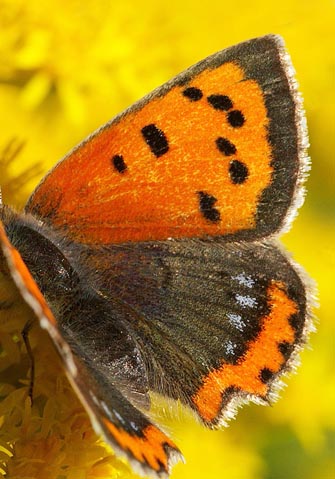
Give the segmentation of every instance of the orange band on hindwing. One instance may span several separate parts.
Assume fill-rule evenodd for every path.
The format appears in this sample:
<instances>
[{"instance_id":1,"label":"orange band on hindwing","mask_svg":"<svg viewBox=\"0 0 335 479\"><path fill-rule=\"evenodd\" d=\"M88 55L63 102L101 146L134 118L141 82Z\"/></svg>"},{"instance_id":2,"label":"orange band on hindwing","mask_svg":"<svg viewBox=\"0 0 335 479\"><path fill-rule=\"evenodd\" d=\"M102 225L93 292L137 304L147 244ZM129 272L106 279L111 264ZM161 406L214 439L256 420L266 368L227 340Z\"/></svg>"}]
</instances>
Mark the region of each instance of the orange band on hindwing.
<instances>
[{"instance_id":1,"label":"orange band on hindwing","mask_svg":"<svg viewBox=\"0 0 335 479\"><path fill-rule=\"evenodd\" d=\"M161 431L153 425L149 425L143 430L139 436L130 434L126 431L122 429L118 429L113 423L104 418L104 423L108 430L112 435L119 446L126 451L128 450L140 463L149 465L154 470L158 472L162 469L167 472L168 470L168 455L164 447L168 446L176 451L178 450L174 443Z\"/></svg>"},{"instance_id":2,"label":"orange band on hindwing","mask_svg":"<svg viewBox=\"0 0 335 479\"><path fill-rule=\"evenodd\" d=\"M192 399L202 419L209 423L217 420L221 412L223 395L228 388L235 388L243 392L260 396L265 398L268 391L268 385L261 378L261 373L265 370L275 374L280 371L286 361L278 347L280 343L293 343L295 339L295 332L289 321L291 316L297 312L297 304L287 296L282 283L274 282L268 287L268 297L270 312L263 320L263 326L257 338L249 344L248 351L236 365L226 364L222 365L219 369L211 371L205 378L202 385Z\"/></svg>"}]
</instances>

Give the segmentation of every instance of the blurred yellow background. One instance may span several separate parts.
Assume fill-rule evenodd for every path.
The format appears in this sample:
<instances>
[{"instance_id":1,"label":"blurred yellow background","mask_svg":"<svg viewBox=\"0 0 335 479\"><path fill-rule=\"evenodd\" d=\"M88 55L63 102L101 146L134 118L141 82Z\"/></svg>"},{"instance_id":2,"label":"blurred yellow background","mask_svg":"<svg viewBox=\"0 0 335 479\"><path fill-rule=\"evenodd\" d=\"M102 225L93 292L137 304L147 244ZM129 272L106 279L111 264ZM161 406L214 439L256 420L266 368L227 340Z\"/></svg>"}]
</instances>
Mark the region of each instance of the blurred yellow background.
<instances>
[{"instance_id":1,"label":"blurred yellow background","mask_svg":"<svg viewBox=\"0 0 335 479\"><path fill-rule=\"evenodd\" d=\"M317 312L317 332L310 337L310 346L302 353L302 364L297 374L290 377L279 401L271 408L245 406L227 429L217 432L208 431L189 420L168 422L174 437L186 457L187 464L174 467L171 479L331 479L335 477L335 314L334 290L335 256L335 83L335 4L333 0L283 0L279 2L261 0L207 1L101 0L23 0L0 0L0 151L3 150L0 181L4 203L20 206L46 171L73 146L92 131L149 91L192 64L214 52L241 41L268 33L277 33L283 35L293 61L304 98L310 135L312 167L305 204L291 230L282 240L318 284L320 308ZM95 467L101 456L101 448L92 447L91 451L86 450L77 460L83 459L83 466L72 470L68 469L43 475L42 456L38 467L25 465L26 476L33 479L133 478L127 469L105 460L104 467ZM7 433L0 428L0 460L5 462L12 472L5 477L24 479L17 466L20 457L9 458L1 449ZM12 151L22 142L22 149L12 162L7 147L13 139ZM48 463L62 461L60 454L48 450Z\"/></svg>"}]
</instances>

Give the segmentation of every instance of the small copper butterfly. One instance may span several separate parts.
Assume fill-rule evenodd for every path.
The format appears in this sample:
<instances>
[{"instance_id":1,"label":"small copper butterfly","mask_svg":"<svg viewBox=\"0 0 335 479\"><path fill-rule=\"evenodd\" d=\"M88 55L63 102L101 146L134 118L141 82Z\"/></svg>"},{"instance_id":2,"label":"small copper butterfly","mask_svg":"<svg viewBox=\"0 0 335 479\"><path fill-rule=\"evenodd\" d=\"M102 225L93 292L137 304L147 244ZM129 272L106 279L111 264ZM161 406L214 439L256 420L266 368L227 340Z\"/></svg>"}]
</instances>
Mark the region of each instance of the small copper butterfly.
<instances>
[{"instance_id":1,"label":"small copper butterfly","mask_svg":"<svg viewBox=\"0 0 335 479\"><path fill-rule=\"evenodd\" d=\"M266 403L274 395L279 377L293 365L299 350L305 342L310 320L308 288L303 273L277 243L277 235L289 226L303 198L302 184L308 168L305 120L291 62L280 37L269 35L245 42L222 51L193 66L134 105L87 138L52 169L35 190L20 214L2 204L0 232L2 255L23 298L34 312L41 326L47 330L60 356L69 379L91 418L94 428L121 455L126 456L136 471L155 478L168 476L171 464L182 457L176 445L144 412L150 406L149 391L160 393L191 408L206 426L217 429L244 402Z\"/></svg>"}]
</instances>

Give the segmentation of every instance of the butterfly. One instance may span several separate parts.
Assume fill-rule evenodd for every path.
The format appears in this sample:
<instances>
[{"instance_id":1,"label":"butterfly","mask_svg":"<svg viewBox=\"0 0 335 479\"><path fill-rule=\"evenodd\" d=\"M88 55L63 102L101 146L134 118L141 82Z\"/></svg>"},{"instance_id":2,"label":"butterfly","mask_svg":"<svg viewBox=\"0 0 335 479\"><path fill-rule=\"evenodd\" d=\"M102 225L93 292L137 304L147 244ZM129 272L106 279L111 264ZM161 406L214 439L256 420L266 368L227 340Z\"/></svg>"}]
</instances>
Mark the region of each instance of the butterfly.
<instances>
[{"instance_id":1,"label":"butterfly","mask_svg":"<svg viewBox=\"0 0 335 479\"><path fill-rule=\"evenodd\" d=\"M274 397L280 376L295 364L297 354L305 342L310 323L310 294L304 274L278 243L277 236L289 226L303 198L303 183L308 167L305 119L290 60L280 36L267 35L231 47L209 57L172 79L105 125L77 146L45 176L20 214L2 203L0 211L0 238L2 256L22 296L54 343L70 382L88 412L95 430L140 473L155 478L168 477L172 464L182 458L179 448L150 418L150 391L180 402L193 411L208 428L219 428L243 402L266 403Z\"/></svg>"}]
</instances>

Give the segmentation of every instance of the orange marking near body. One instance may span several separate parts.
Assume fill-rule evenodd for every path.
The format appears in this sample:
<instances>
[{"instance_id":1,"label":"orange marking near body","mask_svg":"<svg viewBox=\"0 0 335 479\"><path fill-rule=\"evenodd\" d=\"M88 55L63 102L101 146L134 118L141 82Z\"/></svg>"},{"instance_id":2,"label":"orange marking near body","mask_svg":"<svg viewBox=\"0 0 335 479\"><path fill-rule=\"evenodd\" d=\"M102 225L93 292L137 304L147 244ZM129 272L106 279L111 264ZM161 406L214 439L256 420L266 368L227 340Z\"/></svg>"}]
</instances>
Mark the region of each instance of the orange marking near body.
<instances>
[{"instance_id":1,"label":"orange marking near body","mask_svg":"<svg viewBox=\"0 0 335 479\"><path fill-rule=\"evenodd\" d=\"M0 221L0 240L5 247L6 251L8 254L9 260L12 264L11 270L13 270L15 274L19 275L21 281L26 289L29 293L40 306L44 315L52 325L56 326L57 325L56 321L45 300L36 283L32 277L29 271L21 257L20 253L14 247L10 242L7 236L4 227Z\"/></svg>"},{"instance_id":2,"label":"orange marking near body","mask_svg":"<svg viewBox=\"0 0 335 479\"><path fill-rule=\"evenodd\" d=\"M248 351L237 365L223 364L219 369L211 371L204 380L203 384L192 399L197 408L200 415L204 420L210 422L216 419L220 413L223 393L228 387L236 387L247 393L263 396L267 394L267 385L262 382L259 375L263 368L267 368L274 372L278 372L284 363L284 359L278 348L278 344L285 341L290 343L294 342L295 336L294 331L288 320L297 310L297 304L287 296L280 282L273 282L268 289L270 312L263 320L263 327L257 338L249 344Z\"/></svg>"},{"instance_id":3,"label":"orange marking near body","mask_svg":"<svg viewBox=\"0 0 335 479\"><path fill-rule=\"evenodd\" d=\"M121 429L119 429L111 422L104 418L105 425L116 441L123 450L129 450L137 460L143 463L147 463L150 467L156 471L158 471L163 467L165 471L168 471L168 456L164 449L164 445L167 445L176 450L178 450L174 443L161 431L157 427L150 425L145 428L141 436L132 435Z\"/></svg>"},{"instance_id":4,"label":"orange marking near body","mask_svg":"<svg viewBox=\"0 0 335 479\"><path fill-rule=\"evenodd\" d=\"M56 166L36 190L27 207L27 211L50 219L55 227L65 227L67 236L79 242L104 244L128 241L153 240L210 235L223 235L255 227L255 219L259 198L264 189L270 185L273 171L271 146L268 141L268 119L262 89L255 80L245 78L243 69L236 64L228 62L214 69L207 69L197 75L186 85L174 87L163 96L155 97L141 108L125 115L117 122L103 128ZM209 104L207 97L218 94L229 96L233 105L232 110L241 111L246 120L242 127L233 127L227 119L228 111L219 111ZM168 151L157 158L149 148L141 132L142 128L152 124L164 132L169 146ZM216 199L215 207L221 218L217 223L206 219L200 210L198 192L205 192ZM248 171L247 179L241 184L234 184L230 176L229 169L231 160L237 160L245 165ZM215 141L220 137L229 140L236 148L236 154L228 156L219 151ZM200 88L204 96L198 101L191 101L182 94L186 87ZM126 173L120 174L112 164L114 155L121 155L127 167Z\"/></svg>"}]
</instances>

